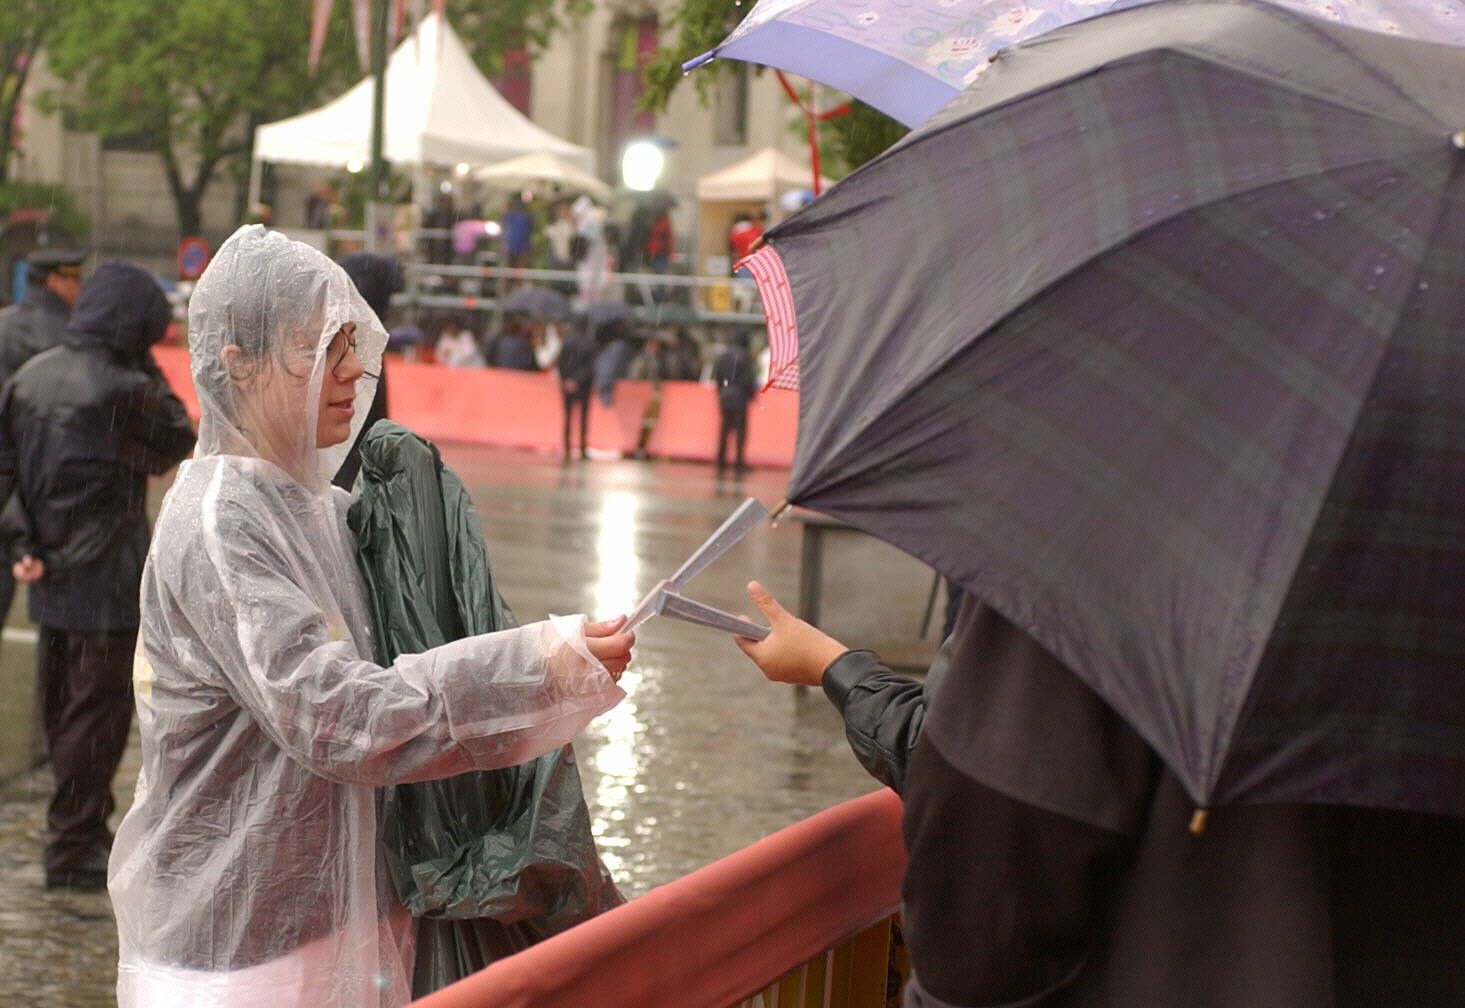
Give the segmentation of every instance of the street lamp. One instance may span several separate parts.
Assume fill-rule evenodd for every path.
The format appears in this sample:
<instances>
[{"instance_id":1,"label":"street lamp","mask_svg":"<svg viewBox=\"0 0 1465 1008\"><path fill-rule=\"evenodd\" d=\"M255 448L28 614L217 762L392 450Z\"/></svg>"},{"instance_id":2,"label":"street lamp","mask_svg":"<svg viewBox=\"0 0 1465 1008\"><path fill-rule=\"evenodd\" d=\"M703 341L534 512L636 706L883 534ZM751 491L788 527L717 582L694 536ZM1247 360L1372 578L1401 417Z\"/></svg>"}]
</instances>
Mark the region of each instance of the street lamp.
<instances>
[{"instance_id":1,"label":"street lamp","mask_svg":"<svg viewBox=\"0 0 1465 1008\"><path fill-rule=\"evenodd\" d=\"M621 170L623 182L628 189L640 192L650 192L655 188L665 167L665 156L660 145L653 141L643 139L631 142L624 150L621 163Z\"/></svg>"}]
</instances>

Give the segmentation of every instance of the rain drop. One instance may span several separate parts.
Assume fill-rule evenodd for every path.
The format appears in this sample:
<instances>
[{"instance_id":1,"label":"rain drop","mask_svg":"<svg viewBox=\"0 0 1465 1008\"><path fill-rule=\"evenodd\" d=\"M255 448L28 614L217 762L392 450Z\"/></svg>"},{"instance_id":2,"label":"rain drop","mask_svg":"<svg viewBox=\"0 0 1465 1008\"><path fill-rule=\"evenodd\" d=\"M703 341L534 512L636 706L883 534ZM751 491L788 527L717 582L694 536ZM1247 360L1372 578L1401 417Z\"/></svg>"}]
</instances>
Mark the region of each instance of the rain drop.
<instances>
[{"instance_id":1,"label":"rain drop","mask_svg":"<svg viewBox=\"0 0 1465 1008\"><path fill-rule=\"evenodd\" d=\"M1420 281L1418 285L1418 290L1427 290L1429 287L1429 283L1426 281Z\"/></svg>"},{"instance_id":2,"label":"rain drop","mask_svg":"<svg viewBox=\"0 0 1465 1008\"><path fill-rule=\"evenodd\" d=\"M1373 270L1375 276L1382 275L1386 272L1386 268L1381 265L1376 265Z\"/></svg>"},{"instance_id":3,"label":"rain drop","mask_svg":"<svg viewBox=\"0 0 1465 1008\"><path fill-rule=\"evenodd\" d=\"M1327 219L1328 215L1324 210L1316 210L1312 212L1312 218L1317 221L1322 221Z\"/></svg>"}]
</instances>

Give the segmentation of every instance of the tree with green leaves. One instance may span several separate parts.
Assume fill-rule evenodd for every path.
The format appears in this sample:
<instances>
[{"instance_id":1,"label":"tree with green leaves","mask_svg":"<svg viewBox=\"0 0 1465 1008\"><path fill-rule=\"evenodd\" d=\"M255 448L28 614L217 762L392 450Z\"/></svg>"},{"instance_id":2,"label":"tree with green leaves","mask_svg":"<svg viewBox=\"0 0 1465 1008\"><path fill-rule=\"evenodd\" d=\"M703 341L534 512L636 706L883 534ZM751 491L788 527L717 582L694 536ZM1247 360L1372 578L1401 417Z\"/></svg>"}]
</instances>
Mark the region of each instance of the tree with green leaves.
<instances>
[{"instance_id":1,"label":"tree with green leaves","mask_svg":"<svg viewBox=\"0 0 1465 1008\"><path fill-rule=\"evenodd\" d=\"M78 126L158 152L173 200L181 236L200 232L202 198L222 168L248 158L255 125L300 110L322 90L343 85L348 68L346 26L335 32L315 78L307 72L308 8L297 0L185 0L161 6L151 0L72 0L56 8L58 20L46 47L53 69L71 85L55 97Z\"/></svg>"},{"instance_id":2,"label":"tree with green leaves","mask_svg":"<svg viewBox=\"0 0 1465 1008\"><path fill-rule=\"evenodd\" d=\"M331 22L319 67L313 76L307 66L311 6L301 0L180 0L161 6L153 0L70 0L51 9L57 22L46 43L52 66L71 86L56 98L78 125L109 137L126 137L159 153L174 202L180 235L199 232L203 196L221 173L229 173L242 188L250 160L255 126L306 110L343 92L360 75L345 2ZM589 0L458 0L447 4L448 19L472 41L479 65L492 72L508 49L542 44L565 20L589 10ZM45 6L48 0L19 0Z\"/></svg>"},{"instance_id":3,"label":"tree with green leaves","mask_svg":"<svg viewBox=\"0 0 1465 1008\"><path fill-rule=\"evenodd\" d=\"M647 107L663 111L674 90L688 77L681 69L683 63L715 47L733 30L752 5L738 0L685 0L667 22L674 40L660 49L647 69L647 88L642 100ZM840 174L859 166L883 151L906 133L906 127L864 103L852 101L848 113L825 121L819 125L820 147L830 171ZM729 61L715 60L690 74L704 103L709 99L713 82L719 74L728 72L735 64Z\"/></svg>"},{"instance_id":4,"label":"tree with green leaves","mask_svg":"<svg viewBox=\"0 0 1465 1008\"><path fill-rule=\"evenodd\" d=\"M557 31L587 15L594 7L593 0L447 0L445 14L464 41L479 68L490 77L503 71L505 53L522 48L532 53L543 50Z\"/></svg>"},{"instance_id":5,"label":"tree with green leaves","mask_svg":"<svg viewBox=\"0 0 1465 1008\"><path fill-rule=\"evenodd\" d=\"M38 53L54 17L52 5L44 0L6 0L0 7L0 184L8 181L9 162L18 140L13 131L26 84Z\"/></svg>"}]
</instances>

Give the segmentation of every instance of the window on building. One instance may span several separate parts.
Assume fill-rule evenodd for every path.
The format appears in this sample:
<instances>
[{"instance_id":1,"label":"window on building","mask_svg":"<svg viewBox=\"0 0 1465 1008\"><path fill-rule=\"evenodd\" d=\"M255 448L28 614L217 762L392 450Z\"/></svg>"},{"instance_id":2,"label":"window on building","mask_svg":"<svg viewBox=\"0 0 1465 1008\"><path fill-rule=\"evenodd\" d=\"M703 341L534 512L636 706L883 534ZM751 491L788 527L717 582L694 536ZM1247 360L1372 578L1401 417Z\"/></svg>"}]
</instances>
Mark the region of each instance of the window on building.
<instances>
[{"instance_id":1,"label":"window on building","mask_svg":"<svg viewBox=\"0 0 1465 1008\"><path fill-rule=\"evenodd\" d=\"M533 91L532 58L521 31L511 38L503 56L502 70L495 76L493 83L496 88L513 106L527 117L531 115Z\"/></svg>"},{"instance_id":2,"label":"window on building","mask_svg":"<svg viewBox=\"0 0 1465 1008\"><path fill-rule=\"evenodd\" d=\"M655 116L651 112L640 110L638 106L645 89L644 72L659 45L658 17L653 14L621 22L612 37L615 47L612 68L609 149L617 160L626 142L637 136L652 132L655 128Z\"/></svg>"},{"instance_id":3,"label":"window on building","mask_svg":"<svg viewBox=\"0 0 1465 1008\"><path fill-rule=\"evenodd\" d=\"M714 129L714 143L721 145L741 145L747 143L749 64L727 60L728 64L718 76L713 103Z\"/></svg>"}]
</instances>

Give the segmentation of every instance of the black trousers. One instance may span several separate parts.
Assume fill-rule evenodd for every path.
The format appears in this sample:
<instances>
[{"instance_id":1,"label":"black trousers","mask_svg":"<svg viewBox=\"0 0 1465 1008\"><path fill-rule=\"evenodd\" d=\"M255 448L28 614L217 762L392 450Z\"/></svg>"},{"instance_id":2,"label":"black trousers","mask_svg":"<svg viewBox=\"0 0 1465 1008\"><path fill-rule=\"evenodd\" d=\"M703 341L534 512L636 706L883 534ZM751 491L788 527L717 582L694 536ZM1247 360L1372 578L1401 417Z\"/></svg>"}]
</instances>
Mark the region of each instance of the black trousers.
<instances>
[{"instance_id":1,"label":"black trousers","mask_svg":"<svg viewBox=\"0 0 1465 1008\"><path fill-rule=\"evenodd\" d=\"M55 791L48 809L44 866L47 873L103 869L112 838L106 823L113 810L112 781L124 751L133 712L132 671L137 628L113 631L69 631L42 626L39 631L37 650L38 675L44 691L43 718L55 780Z\"/></svg>"},{"instance_id":2,"label":"black trousers","mask_svg":"<svg viewBox=\"0 0 1465 1008\"><path fill-rule=\"evenodd\" d=\"M579 408L579 440L581 458L586 456L588 444L587 437L588 428L589 400L592 391L587 383L581 390L574 392L563 392L563 440L565 457L572 457L571 438L572 422L571 417L572 409Z\"/></svg>"},{"instance_id":3,"label":"black trousers","mask_svg":"<svg viewBox=\"0 0 1465 1008\"><path fill-rule=\"evenodd\" d=\"M747 407L736 409L721 408L721 418L716 457L717 472L722 472L725 468L728 439L730 435L735 436L735 467L740 471L746 468L744 458L747 430Z\"/></svg>"}]
</instances>

